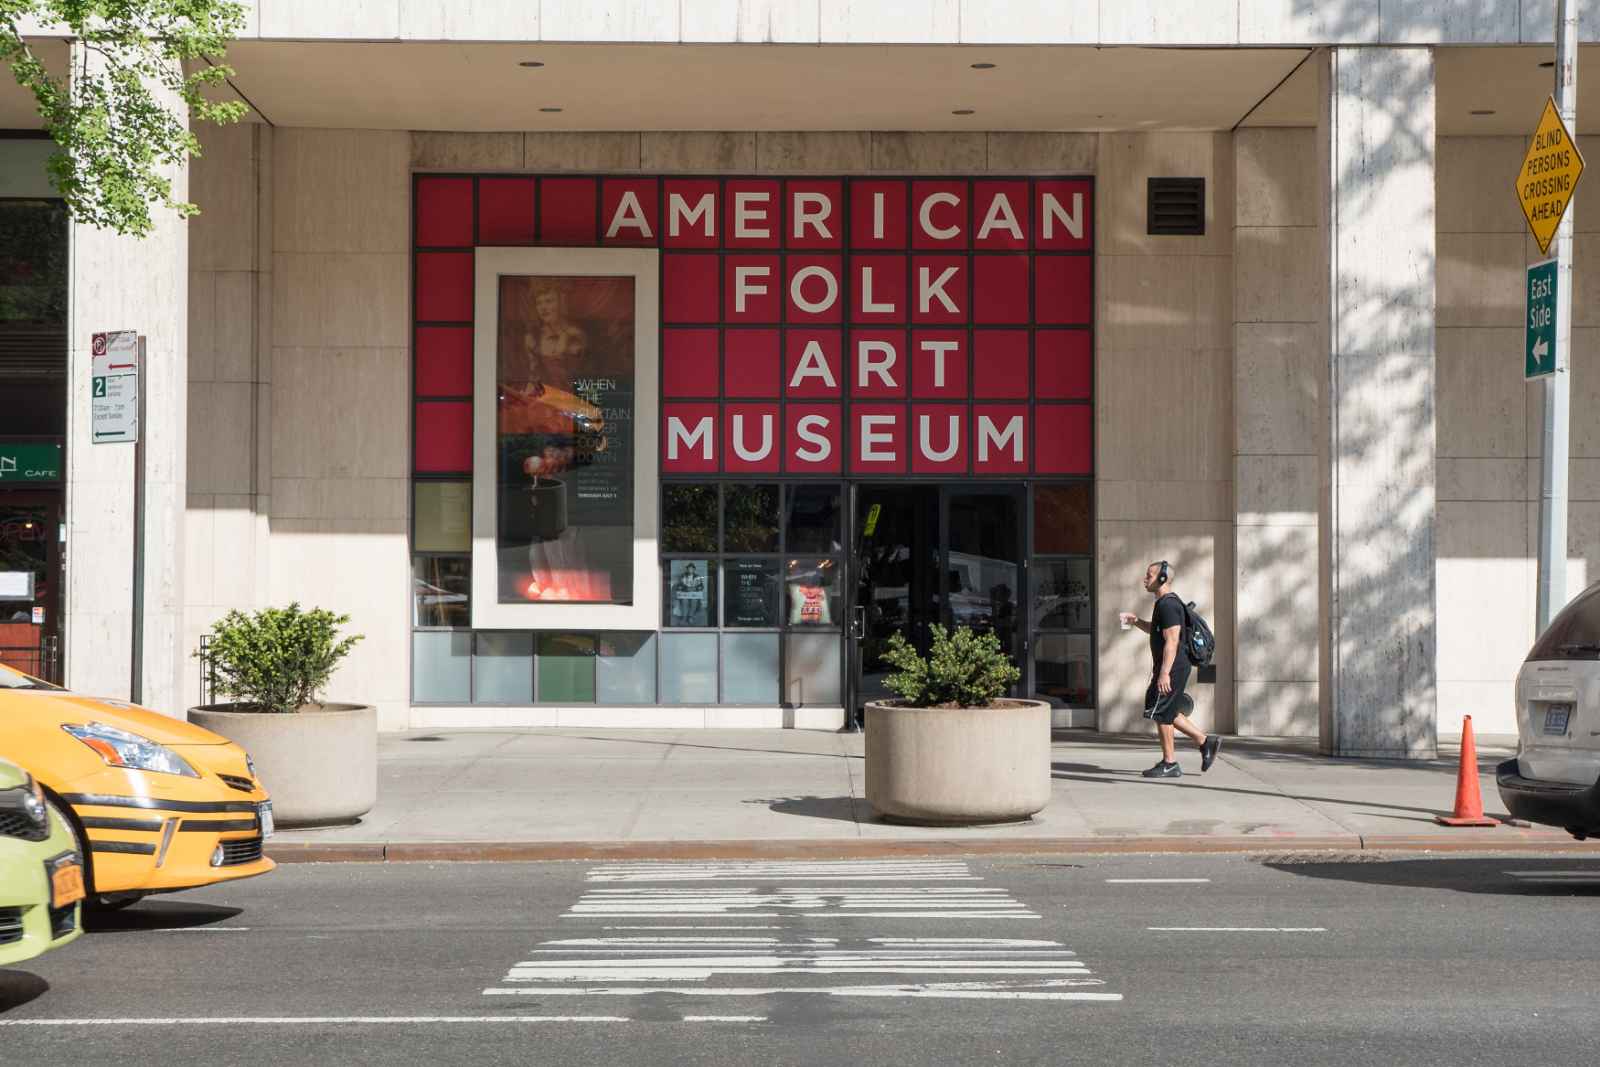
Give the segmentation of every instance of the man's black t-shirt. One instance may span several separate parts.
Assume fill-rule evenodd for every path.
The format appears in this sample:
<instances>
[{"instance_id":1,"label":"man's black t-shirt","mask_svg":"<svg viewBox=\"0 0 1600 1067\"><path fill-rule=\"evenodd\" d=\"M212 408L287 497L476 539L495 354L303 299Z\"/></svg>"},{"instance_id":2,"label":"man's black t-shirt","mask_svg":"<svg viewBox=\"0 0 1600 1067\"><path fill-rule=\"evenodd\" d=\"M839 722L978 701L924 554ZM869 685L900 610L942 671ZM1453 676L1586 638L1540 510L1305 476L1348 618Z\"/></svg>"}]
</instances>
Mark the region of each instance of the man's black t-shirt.
<instances>
[{"instance_id":1,"label":"man's black t-shirt","mask_svg":"<svg viewBox=\"0 0 1600 1067\"><path fill-rule=\"evenodd\" d=\"M1161 597L1154 604L1151 620L1150 645L1154 669L1159 670L1162 664L1165 645L1164 629L1174 626L1181 628L1185 621L1183 604L1175 595L1169 594ZM1188 665L1187 653L1183 646L1181 633L1173 668Z\"/></svg>"}]
</instances>

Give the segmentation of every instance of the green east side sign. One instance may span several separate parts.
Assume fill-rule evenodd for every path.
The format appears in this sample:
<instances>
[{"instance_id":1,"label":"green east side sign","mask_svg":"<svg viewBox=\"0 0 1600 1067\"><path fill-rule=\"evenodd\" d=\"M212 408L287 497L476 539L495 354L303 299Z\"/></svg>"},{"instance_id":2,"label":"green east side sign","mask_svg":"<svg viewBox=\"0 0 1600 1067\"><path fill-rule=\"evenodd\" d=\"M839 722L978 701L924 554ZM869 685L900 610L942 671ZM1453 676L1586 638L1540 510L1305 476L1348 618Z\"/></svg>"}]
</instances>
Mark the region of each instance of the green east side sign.
<instances>
[{"instance_id":1,"label":"green east side sign","mask_svg":"<svg viewBox=\"0 0 1600 1067\"><path fill-rule=\"evenodd\" d=\"M0 442L0 484L18 482L57 482L61 480L61 444L44 442Z\"/></svg>"}]
</instances>

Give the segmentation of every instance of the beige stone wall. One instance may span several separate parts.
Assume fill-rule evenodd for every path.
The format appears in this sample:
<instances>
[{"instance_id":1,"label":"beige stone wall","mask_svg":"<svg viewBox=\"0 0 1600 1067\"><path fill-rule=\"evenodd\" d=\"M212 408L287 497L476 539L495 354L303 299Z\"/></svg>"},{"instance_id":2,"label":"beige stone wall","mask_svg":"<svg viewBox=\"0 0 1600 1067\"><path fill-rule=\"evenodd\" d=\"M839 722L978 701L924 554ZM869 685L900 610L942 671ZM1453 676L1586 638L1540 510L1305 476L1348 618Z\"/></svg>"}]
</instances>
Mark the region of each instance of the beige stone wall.
<instances>
[{"instance_id":1,"label":"beige stone wall","mask_svg":"<svg viewBox=\"0 0 1600 1067\"><path fill-rule=\"evenodd\" d=\"M1438 153L1438 482L1439 728L1442 735L1459 732L1462 715L1472 714L1476 732L1515 733L1512 681L1534 637L1543 386L1525 384L1522 375L1524 265L1542 258L1506 185L1486 176L1514 175L1527 145L1518 137L1441 138ZM1600 574L1600 429L1588 414L1600 398L1600 283L1581 237L1576 243L1572 370L1567 594L1570 598ZM1573 209L1579 234L1600 233L1600 188L1582 183ZM1600 147L1584 137L1582 147L1590 155Z\"/></svg>"},{"instance_id":2,"label":"beige stone wall","mask_svg":"<svg viewBox=\"0 0 1600 1067\"><path fill-rule=\"evenodd\" d=\"M1235 134L1236 184L1234 246L1234 352L1235 590L1238 603L1236 693L1239 734L1314 737L1318 735L1318 531L1319 453L1325 451L1320 410L1327 363L1324 326L1326 269L1320 228L1316 141L1314 129L1242 129Z\"/></svg>"},{"instance_id":3,"label":"beige stone wall","mask_svg":"<svg viewBox=\"0 0 1600 1067\"><path fill-rule=\"evenodd\" d=\"M1177 590L1207 617L1219 639L1216 685L1191 685L1199 724L1233 729L1234 609L1233 439L1234 167L1230 134L1187 134L1110 134L1100 137L1097 180L1097 266L1096 447L1098 512L1097 580L1099 728L1119 732L1149 730L1140 713L1150 668L1146 635L1119 631L1114 614L1122 609L1148 614L1149 598L1139 583L1148 561L1166 558L1177 568ZM1204 237L1149 237L1146 231L1146 179L1151 176L1204 176L1207 180L1207 225Z\"/></svg>"}]
</instances>

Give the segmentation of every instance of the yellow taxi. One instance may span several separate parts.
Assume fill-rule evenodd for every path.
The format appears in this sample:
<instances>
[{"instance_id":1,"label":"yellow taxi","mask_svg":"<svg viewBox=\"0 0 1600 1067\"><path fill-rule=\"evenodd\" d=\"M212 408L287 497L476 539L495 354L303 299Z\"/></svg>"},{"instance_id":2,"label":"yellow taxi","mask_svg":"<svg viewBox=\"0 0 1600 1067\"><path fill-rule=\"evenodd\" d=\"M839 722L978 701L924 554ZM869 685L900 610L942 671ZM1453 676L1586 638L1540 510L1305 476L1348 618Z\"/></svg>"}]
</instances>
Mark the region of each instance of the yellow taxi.
<instances>
[{"instance_id":1,"label":"yellow taxi","mask_svg":"<svg viewBox=\"0 0 1600 1067\"><path fill-rule=\"evenodd\" d=\"M102 906L120 906L150 893L169 892L264 874L276 866L262 851L273 829L271 803L245 751L235 743L199 727L120 701L79 695L0 665L0 755L27 767L49 798L66 811L83 857L89 900Z\"/></svg>"}]
</instances>

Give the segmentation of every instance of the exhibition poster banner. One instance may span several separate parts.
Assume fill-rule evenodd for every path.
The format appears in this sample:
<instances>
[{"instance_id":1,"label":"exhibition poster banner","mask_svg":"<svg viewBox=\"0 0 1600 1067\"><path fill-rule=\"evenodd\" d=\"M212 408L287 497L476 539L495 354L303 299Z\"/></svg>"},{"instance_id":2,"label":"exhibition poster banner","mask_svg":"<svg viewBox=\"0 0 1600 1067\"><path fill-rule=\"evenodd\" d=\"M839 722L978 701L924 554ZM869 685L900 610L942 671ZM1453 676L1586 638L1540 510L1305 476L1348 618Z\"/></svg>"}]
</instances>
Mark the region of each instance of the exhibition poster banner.
<instances>
[{"instance_id":1,"label":"exhibition poster banner","mask_svg":"<svg viewBox=\"0 0 1600 1067\"><path fill-rule=\"evenodd\" d=\"M498 597L500 602L547 601L612 604L633 602L634 479L635 279L630 276L503 275L499 278L496 415Z\"/></svg>"}]
</instances>

